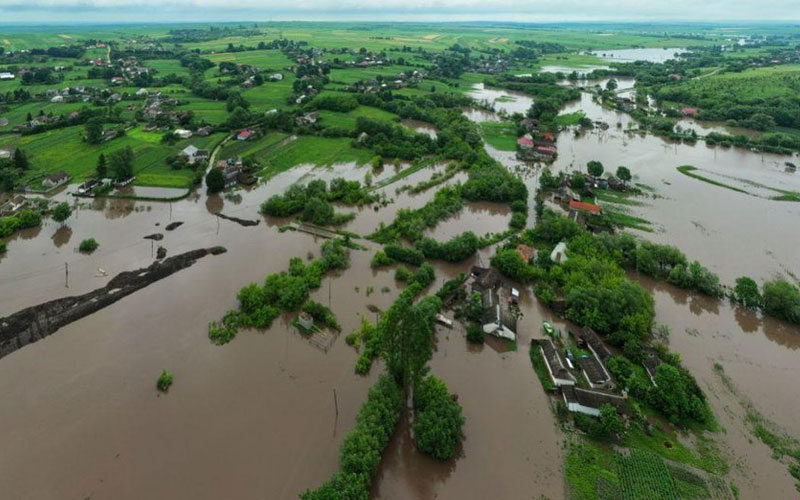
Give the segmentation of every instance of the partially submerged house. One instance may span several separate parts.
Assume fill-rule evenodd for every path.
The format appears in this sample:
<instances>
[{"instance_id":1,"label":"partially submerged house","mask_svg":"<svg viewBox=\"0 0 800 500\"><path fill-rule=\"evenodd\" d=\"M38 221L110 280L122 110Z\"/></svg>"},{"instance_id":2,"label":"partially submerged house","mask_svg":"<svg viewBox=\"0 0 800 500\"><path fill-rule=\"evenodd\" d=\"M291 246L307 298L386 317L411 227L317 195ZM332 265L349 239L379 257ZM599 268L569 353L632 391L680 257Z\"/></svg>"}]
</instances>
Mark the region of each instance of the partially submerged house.
<instances>
[{"instance_id":1,"label":"partially submerged house","mask_svg":"<svg viewBox=\"0 0 800 500\"><path fill-rule=\"evenodd\" d=\"M482 328L485 333L512 340L516 340L517 322L517 318L512 309L512 302L511 298L503 287L496 287L496 288L484 290L481 295L483 308L482 322Z\"/></svg>"},{"instance_id":2,"label":"partially submerged house","mask_svg":"<svg viewBox=\"0 0 800 500\"><path fill-rule=\"evenodd\" d=\"M472 291L481 294L483 313L481 319L481 325L485 333L512 340L516 340L517 318L514 308L516 301L512 291L503 286L501 276L495 268L484 268L473 266L470 278Z\"/></svg>"},{"instance_id":3,"label":"partially submerged house","mask_svg":"<svg viewBox=\"0 0 800 500\"><path fill-rule=\"evenodd\" d=\"M577 413L581 413L593 416L599 416L601 407L606 404L609 404L616 408L619 413L626 414L627 410L626 397L609 392L592 389L586 389L570 386L561 386L562 395L569 411Z\"/></svg>"}]
</instances>

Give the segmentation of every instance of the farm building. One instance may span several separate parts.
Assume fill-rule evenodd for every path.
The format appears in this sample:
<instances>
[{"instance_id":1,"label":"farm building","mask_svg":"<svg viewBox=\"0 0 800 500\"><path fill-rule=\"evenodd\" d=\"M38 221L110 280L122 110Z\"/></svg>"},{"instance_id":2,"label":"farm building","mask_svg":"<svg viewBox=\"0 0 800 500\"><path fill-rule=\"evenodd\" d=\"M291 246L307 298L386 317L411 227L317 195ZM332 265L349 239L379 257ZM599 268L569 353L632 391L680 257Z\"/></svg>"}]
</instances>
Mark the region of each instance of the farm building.
<instances>
[{"instance_id":1,"label":"farm building","mask_svg":"<svg viewBox=\"0 0 800 500\"><path fill-rule=\"evenodd\" d=\"M561 357L551 339L547 338L543 339L535 340L538 344L549 373L551 379L557 387L568 386L574 386L576 382L575 379L566 367L564 362Z\"/></svg>"},{"instance_id":2,"label":"farm building","mask_svg":"<svg viewBox=\"0 0 800 500\"><path fill-rule=\"evenodd\" d=\"M569 411L578 413L582 413L593 416L600 416L600 407L606 404L610 404L616 408L619 413L627 413L626 397L605 391L585 389L569 386L561 386L562 395Z\"/></svg>"},{"instance_id":3,"label":"farm building","mask_svg":"<svg viewBox=\"0 0 800 500\"><path fill-rule=\"evenodd\" d=\"M61 171L47 176L46 176L42 182L45 187L51 188L59 186L68 182L71 178L66 172Z\"/></svg>"}]
</instances>

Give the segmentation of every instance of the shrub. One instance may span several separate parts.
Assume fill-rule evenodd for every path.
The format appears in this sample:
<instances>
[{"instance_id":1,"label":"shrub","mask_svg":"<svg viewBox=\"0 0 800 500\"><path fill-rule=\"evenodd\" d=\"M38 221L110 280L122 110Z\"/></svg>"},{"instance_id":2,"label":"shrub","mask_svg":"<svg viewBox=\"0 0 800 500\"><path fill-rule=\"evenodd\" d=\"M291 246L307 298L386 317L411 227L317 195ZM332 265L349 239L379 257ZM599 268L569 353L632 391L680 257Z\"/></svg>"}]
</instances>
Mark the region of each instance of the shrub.
<instances>
[{"instance_id":1,"label":"shrub","mask_svg":"<svg viewBox=\"0 0 800 500\"><path fill-rule=\"evenodd\" d=\"M412 276L412 272L408 270L409 269L402 265L395 270L395 280L405 282L409 280Z\"/></svg>"},{"instance_id":2,"label":"shrub","mask_svg":"<svg viewBox=\"0 0 800 500\"><path fill-rule=\"evenodd\" d=\"M94 251L99 247L99 243L93 238L88 238L80 242L79 247L79 251L83 252L90 253Z\"/></svg>"},{"instance_id":3,"label":"shrub","mask_svg":"<svg viewBox=\"0 0 800 500\"><path fill-rule=\"evenodd\" d=\"M746 277L739 277L736 280L732 298L735 302L739 303L748 308L756 308L762 306L762 298L757 283L752 278Z\"/></svg>"},{"instance_id":4,"label":"shrub","mask_svg":"<svg viewBox=\"0 0 800 500\"><path fill-rule=\"evenodd\" d=\"M409 281L411 283L418 283L423 289L435 281L435 271L432 265L428 263L424 263L414 272Z\"/></svg>"},{"instance_id":5,"label":"shrub","mask_svg":"<svg viewBox=\"0 0 800 500\"><path fill-rule=\"evenodd\" d=\"M474 323L470 323L467 328L467 334L466 336L468 341L474 343L479 344L483 344L485 341L485 334L481 326Z\"/></svg>"},{"instance_id":6,"label":"shrub","mask_svg":"<svg viewBox=\"0 0 800 500\"><path fill-rule=\"evenodd\" d=\"M419 266L424 262L425 256L421 251L397 244L389 244L384 247L384 252L388 257L397 261L404 262L415 266Z\"/></svg>"},{"instance_id":7,"label":"shrub","mask_svg":"<svg viewBox=\"0 0 800 500\"><path fill-rule=\"evenodd\" d=\"M395 260L388 256L383 250L378 250L374 255L372 259L370 264L372 268L376 268L391 265L395 263Z\"/></svg>"},{"instance_id":8,"label":"shrub","mask_svg":"<svg viewBox=\"0 0 800 500\"><path fill-rule=\"evenodd\" d=\"M765 282L763 286L763 306L766 313L777 318L796 323L800 323L800 289L783 278L775 278L775 279Z\"/></svg>"},{"instance_id":9,"label":"shrub","mask_svg":"<svg viewBox=\"0 0 800 500\"><path fill-rule=\"evenodd\" d=\"M162 370L162 372L157 381L156 387L160 392L164 393L168 391L173 382L173 374L166 370Z\"/></svg>"},{"instance_id":10,"label":"shrub","mask_svg":"<svg viewBox=\"0 0 800 500\"><path fill-rule=\"evenodd\" d=\"M457 446L463 438L462 428L465 422L461 407L450 395L446 385L439 379L431 375L425 378L419 385L415 393L414 401L417 412L417 417L414 423L413 428L415 441L419 449L434 458L441 460L446 460L453 457Z\"/></svg>"}]
</instances>

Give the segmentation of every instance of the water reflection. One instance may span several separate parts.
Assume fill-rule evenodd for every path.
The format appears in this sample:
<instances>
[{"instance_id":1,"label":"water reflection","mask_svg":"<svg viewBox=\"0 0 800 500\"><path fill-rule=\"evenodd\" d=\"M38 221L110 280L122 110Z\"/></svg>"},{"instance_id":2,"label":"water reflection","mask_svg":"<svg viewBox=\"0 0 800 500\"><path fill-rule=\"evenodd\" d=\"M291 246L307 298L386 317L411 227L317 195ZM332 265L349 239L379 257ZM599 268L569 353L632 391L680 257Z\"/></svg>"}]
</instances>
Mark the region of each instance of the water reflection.
<instances>
[{"instance_id":1,"label":"water reflection","mask_svg":"<svg viewBox=\"0 0 800 500\"><path fill-rule=\"evenodd\" d=\"M68 243L73 233L72 229L68 226L61 226L54 232L52 238L54 244L58 249Z\"/></svg>"}]
</instances>

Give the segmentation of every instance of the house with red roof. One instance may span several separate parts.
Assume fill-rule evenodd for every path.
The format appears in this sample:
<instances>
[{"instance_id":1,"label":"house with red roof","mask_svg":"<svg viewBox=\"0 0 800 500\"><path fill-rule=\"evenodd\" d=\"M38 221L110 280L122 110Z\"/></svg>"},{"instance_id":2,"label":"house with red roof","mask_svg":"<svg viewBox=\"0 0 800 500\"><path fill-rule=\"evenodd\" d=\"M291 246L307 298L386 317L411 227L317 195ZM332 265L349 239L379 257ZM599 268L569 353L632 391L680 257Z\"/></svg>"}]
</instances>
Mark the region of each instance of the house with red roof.
<instances>
[{"instance_id":1,"label":"house with red roof","mask_svg":"<svg viewBox=\"0 0 800 500\"><path fill-rule=\"evenodd\" d=\"M685 116L695 117L698 112L698 108L686 107L681 109L681 113Z\"/></svg>"},{"instance_id":2,"label":"house with red roof","mask_svg":"<svg viewBox=\"0 0 800 500\"><path fill-rule=\"evenodd\" d=\"M248 140L251 136L253 132L250 130L242 130L237 136L237 140L244 141Z\"/></svg>"},{"instance_id":3,"label":"house with red roof","mask_svg":"<svg viewBox=\"0 0 800 500\"><path fill-rule=\"evenodd\" d=\"M528 137L522 136L524 137L519 137L517 140L517 144L519 148L524 149L532 149L534 145L534 143L532 139Z\"/></svg>"},{"instance_id":4,"label":"house with red roof","mask_svg":"<svg viewBox=\"0 0 800 500\"><path fill-rule=\"evenodd\" d=\"M584 202L571 199L569 205L570 210L589 213L594 214L599 214L602 210L600 206L596 204L592 203Z\"/></svg>"}]
</instances>

